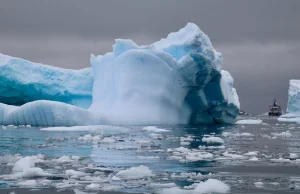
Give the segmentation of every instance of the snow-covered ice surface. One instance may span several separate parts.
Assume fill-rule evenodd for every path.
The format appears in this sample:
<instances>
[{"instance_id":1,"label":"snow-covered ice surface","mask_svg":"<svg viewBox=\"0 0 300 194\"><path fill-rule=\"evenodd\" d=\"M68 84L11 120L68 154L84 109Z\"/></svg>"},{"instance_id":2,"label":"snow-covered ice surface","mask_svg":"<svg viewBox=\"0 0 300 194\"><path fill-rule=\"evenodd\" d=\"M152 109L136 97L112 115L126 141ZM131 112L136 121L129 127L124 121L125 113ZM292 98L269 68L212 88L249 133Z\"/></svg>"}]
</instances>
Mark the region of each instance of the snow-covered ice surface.
<instances>
[{"instance_id":1,"label":"snow-covered ice surface","mask_svg":"<svg viewBox=\"0 0 300 194\"><path fill-rule=\"evenodd\" d=\"M61 69L34 63L21 59L0 55L0 102L16 105L25 104L19 107L0 104L0 124L5 125L58 126L95 125L104 124L132 125L165 124L184 124L233 123L238 115L240 105L237 93L233 85L233 79L228 71L221 70L222 56L213 47L208 36L202 32L198 26L189 22L185 27L176 32L170 33L167 37L148 46L139 46L131 40L117 39L113 47L113 51L97 57L92 55L90 59L92 68L78 71ZM21 103L19 98L24 99Z\"/></svg>"},{"instance_id":2,"label":"snow-covered ice surface","mask_svg":"<svg viewBox=\"0 0 300 194\"><path fill-rule=\"evenodd\" d=\"M100 191L118 191L132 193L202 193L208 192L227 193L300 193L300 150L299 146L300 136L300 126L293 123L278 122L274 117L244 117L240 120L260 119L264 122L260 124L236 125L174 125L140 126L97 126L61 127L44 129L29 127L4 126L0 127L0 188L46 188L71 191L76 190L76 193L96 193Z\"/></svg>"}]
</instances>

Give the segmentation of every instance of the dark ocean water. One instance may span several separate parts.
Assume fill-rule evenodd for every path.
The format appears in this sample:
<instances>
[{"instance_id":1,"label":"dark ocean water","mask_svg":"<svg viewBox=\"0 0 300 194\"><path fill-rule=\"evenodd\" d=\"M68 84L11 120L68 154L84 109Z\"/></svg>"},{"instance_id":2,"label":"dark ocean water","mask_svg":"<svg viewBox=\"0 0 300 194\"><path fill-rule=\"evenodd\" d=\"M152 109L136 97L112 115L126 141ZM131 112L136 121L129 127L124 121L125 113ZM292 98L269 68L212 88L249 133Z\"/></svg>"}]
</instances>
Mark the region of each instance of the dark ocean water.
<instances>
[{"instance_id":1,"label":"dark ocean water","mask_svg":"<svg viewBox=\"0 0 300 194\"><path fill-rule=\"evenodd\" d=\"M95 131L65 132L42 131L38 128L16 127L0 127L0 188L38 188L43 190L47 188L58 190L73 191L75 189L86 192L90 192L86 186L92 183L98 184L99 188L91 191L96 192L102 190L119 191L133 193L155 193L164 188L176 185L181 188L212 178L220 180L230 186L232 193L300 193L300 126L292 123L279 123L275 118L267 117L238 118L241 119L262 119L263 123L259 124L229 125L207 125L191 126L187 125L165 126L157 126L157 128L170 130L166 132L145 131L143 126L128 126L129 132L116 134L103 133ZM27 156L31 156L31 160L35 161L34 167L41 168L46 175L35 174L15 176L12 170L17 161ZM139 179L118 180L116 174L120 171L142 165L148 167L152 174ZM78 176L68 174L65 170L72 170L86 174Z\"/></svg>"}]
</instances>

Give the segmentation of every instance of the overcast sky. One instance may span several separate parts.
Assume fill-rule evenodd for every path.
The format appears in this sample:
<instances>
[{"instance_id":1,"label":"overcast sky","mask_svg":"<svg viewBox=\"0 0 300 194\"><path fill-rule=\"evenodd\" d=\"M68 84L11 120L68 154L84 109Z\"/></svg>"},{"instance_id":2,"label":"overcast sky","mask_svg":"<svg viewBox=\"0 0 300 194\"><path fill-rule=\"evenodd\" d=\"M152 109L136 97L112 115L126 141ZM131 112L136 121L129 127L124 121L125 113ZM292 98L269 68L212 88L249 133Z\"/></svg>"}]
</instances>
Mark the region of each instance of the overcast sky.
<instances>
[{"instance_id":1,"label":"overcast sky","mask_svg":"<svg viewBox=\"0 0 300 194\"><path fill-rule=\"evenodd\" d=\"M285 108L287 101L288 83L290 79L300 79L300 1L296 0L209 0L205 1L195 0L184 1L180 0L126 0L90 1L76 0L28 0L24 1L14 0L0 0L0 53L23 58L36 62L67 68L77 69L90 66L89 61L90 53L103 54L112 50L111 46L116 38L129 38L140 44L148 44L158 40L169 33L185 26L187 22L194 22L209 36L214 46L224 56L223 68L231 73L235 80L235 86L238 92L243 110L256 114L268 111L268 107L272 102L273 98L277 98L280 104Z\"/></svg>"}]
</instances>

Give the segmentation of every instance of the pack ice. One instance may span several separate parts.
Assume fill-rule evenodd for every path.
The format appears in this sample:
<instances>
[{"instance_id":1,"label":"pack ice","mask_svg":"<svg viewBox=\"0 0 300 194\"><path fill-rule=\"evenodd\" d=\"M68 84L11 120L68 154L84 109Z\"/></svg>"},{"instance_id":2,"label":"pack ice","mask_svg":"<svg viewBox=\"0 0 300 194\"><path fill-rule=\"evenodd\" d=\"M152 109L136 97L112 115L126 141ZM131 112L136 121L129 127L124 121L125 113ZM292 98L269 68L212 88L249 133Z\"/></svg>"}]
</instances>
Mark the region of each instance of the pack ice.
<instances>
[{"instance_id":1,"label":"pack ice","mask_svg":"<svg viewBox=\"0 0 300 194\"><path fill-rule=\"evenodd\" d=\"M280 121L290 121L295 122L293 121L300 123L300 80L290 80L289 86L288 97L289 95L287 109L287 114L283 115L279 118L277 119Z\"/></svg>"},{"instance_id":2,"label":"pack ice","mask_svg":"<svg viewBox=\"0 0 300 194\"><path fill-rule=\"evenodd\" d=\"M91 55L92 70L66 70L33 63L24 60L7 57L3 57L0 68L6 69L6 73L1 72L1 80L7 80L9 87L17 88L18 94L13 98L6 99L22 99L23 92L32 99L37 100L18 107L5 105L0 105L1 124L44 126L65 126L103 124L170 124L203 123L233 123L239 111L239 101L236 91L233 87L233 79L229 72L221 70L222 57L213 47L208 36L201 31L198 26L189 22L185 27L150 45L139 46L131 40L117 39L113 47L113 51L99 56ZM31 76L28 81L22 77L22 71ZM91 98L90 93L92 93L92 105L87 109ZM92 85L91 72L94 80ZM21 63L26 63L25 68Z\"/></svg>"}]
</instances>

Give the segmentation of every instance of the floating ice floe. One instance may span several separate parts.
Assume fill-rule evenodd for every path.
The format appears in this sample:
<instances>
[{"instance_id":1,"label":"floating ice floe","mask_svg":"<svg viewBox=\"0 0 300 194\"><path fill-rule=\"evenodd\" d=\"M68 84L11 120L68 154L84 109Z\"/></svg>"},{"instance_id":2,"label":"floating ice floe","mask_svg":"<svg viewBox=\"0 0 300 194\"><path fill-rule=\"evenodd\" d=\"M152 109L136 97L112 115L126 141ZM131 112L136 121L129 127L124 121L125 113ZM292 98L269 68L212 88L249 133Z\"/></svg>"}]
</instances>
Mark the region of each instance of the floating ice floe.
<instances>
[{"instance_id":1,"label":"floating ice floe","mask_svg":"<svg viewBox=\"0 0 300 194\"><path fill-rule=\"evenodd\" d=\"M156 133L167 132L171 131L166 129L155 127L157 126L146 126L148 127L144 127L143 130Z\"/></svg>"},{"instance_id":2,"label":"floating ice floe","mask_svg":"<svg viewBox=\"0 0 300 194\"><path fill-rule=\"evenodd\" d=\"M240 120L235 123L236 124L244 124L242 125L247 124L262 124L262 120L257 120L250 119L246 120Z\"/></svg>"},{"instance_id":3,"label":"floating ice floe","mask_svg":"<svg viewBox=\"0 0 300 194\"><path fill-rule=\"evenodd\" d=\"M286 132L277 133L273 133L271 134L275 137L288 138L292 137L292 133L291 135L290 131L286 131Z\"/></svg>"},{"instance_id":4,"label":"floating ice floe","mask_svg":"<svg viewBox=\"0 0 300 194\"><path fill-rule=\"evenodd\" d=\"M87 190L96 191L100 189L100 185L96 183L92 183L88 185L84 188Z\"/></svg>"},{"instance_id":5,"label":"floating ice floe","mask_svg":"<svg viewBox=\"0 0 300 194\"><path fill-rule=\"evenodd\" d=\"M294 153L290 153L289 158L292 159L297 159L299 157L298 154Z\"/></svg>"},{"instance_id":6,"label":"floating ice floe","mask_svg":"<svg viewBox=\"0 0 300 194\"><path fill-rule=\"evenodd\" d=\"M141 179L149 177L153 175L152 172L148 167L142 165L138 167L132 167L126 170L121 170L115 175L123 180Z\"/></svg>"},{"instance_id":7,"label":"floating ice floe","mask_svg":"<svg viewBox=\"0 0 300 194\"><path fill-rule=\"evenodd\" d=\"M72 157L64 155L56 159L52 159L51 162L62 163L71 163L75 161L78 161L80 157L76 156L70 156Z\"/></svg>"},{"instance_id":8,"label":"floating ice floe","mask_svg":"<svg viewBox=\"0 0 300 194\"><path fill-rule=\"evenodd\" d=\"M25 187L34 188L38 186L38 184L36 180L24 180L26 181L19 182L18 185L22 187Z\"/></svg>"},{"instance_id":9,"label":"floating ice floe","mask_svg":"<svg viewBox=\"0 0 300 194\"><path fill-rule=\"evenodd\" d=\"M33 168L35 165L35 158L28 156L23 158L22 157L19 161L18 160L15 164L12 170L14 172L21 172L26 169L31 168Z\"/></svg>"},{"instance_id":10,"label":"floating ice floe","mask_svg":"<svg viewBox=\"0 0 300 194\"><path fill-rule=\"evenodd\" d=\"M211 136L212 137L204 137L202 138L202 142L204 142L210 144L223 144L224 142L224 140L219 137L215 137Z\"/></svg>"},{"instance_id":11,"label":"floating ice floe","mask_svg":"<svg viewBox=\"0 0 300 194\"><path fill-rule=\"evenodd\" d=\"M163 139L163 135L162 134L152 133L148 135L150 136L149 137L154 140L162 140Z\"/></svg>"},{"instance_id":12,"label":"floating ice floe","mask_svg":"<svg viewBox=\"0 0 300 194\"><path fill-rule=\"evenodd\" d=\"M169 188L176 187L176 184L174 183L150 183L150 187L159 188Z\"/></svg>"},{"instance_id":13,"label":"floating ice floe","mask_svg":"<svg viewBox=\"0 0 300 194\"><path fill-rule=\"evenodd\" d=\"M223 153L223 156L227 157L234 160L234 159L238 159L241 160L247 158L245 156L237 154L230 153L227 151Z\"/></svg>"},{"instance_id":14,"label":"floating ice floe","mask_svg":"<svg viewBox=\"0 0 300 194\"><path fill-rule=\"evenodd\" d=\"M177 187L170 188L164 189L158 193L161 194L171 194L169 193L176 194L192 194L197 193L201 194L214 193L229 193L230 191L230 187L226 184L216 179L208 179L208 180L204 182L200 182L199 184L195 185L196 186L195 189L191 189L189 190L185 189L181 189Z\"/></svg>"},{"instance_id":15,"label":"floating ice floe","mask_svg":"<svg viewBox=\"0 0 300 194\"><path fill-rule=\"evenodd\" d=\"M66 176L67 175L71 177L82 177L87 175L87 174L83 172L70 169L71 170L66 170L65 174L66 172Z\"/></svg>"},{"instance_id":16,"label":"floating ice floe","mask_svg":"<svg viewBox=\"0 0 300 194\"><path fill-rule=\"evenodd\" d=\"M244 132L245 133L234 133L236 134L228 132L223 132L222 135L224 137L231 137L229 136L236 137L253 137L254 135L253 134Z\"/></svg>"},{"instance_id":17,"label":"floating ice floe","mask_svg":"<svg viewBox=\"0 0 300 194\"><path fill-rule=\"evenodd\" d=\"M160 159L160 157L158 156L137 156L137 158L142 159Z\"/></svg>"},{"instance_id":18,"label":"floating ice floe","mask_svg":"<svg viewBox=\"0 0 300 194\"><path fill-rule=\"evenodd\" d=\"M190 142L194 140L192 136L188 136L186 137L180 137L180 145L183 146L187 146L191 144Z\"/></svg>"},{"instance_id":19,"label":"floating ice floe","mask_svg":"<svg viewBox=\"0 0 300 194\"><path fill-rule=\"evenodd\" d=\"M172 153L172 156L168 157L168 159L173 160L177 160L180 162L186 162L205 161L209 161L213 159L213 154L210 153L202 150L192 149L185 148L183 147L178 147L180 148L168 149L167 148L167 152Z\"/></svg>"},{"instance_id":20,"label":"floating ice floe","mask_svg":"<svg viewBox=\"0 0 300 194\"><path fill-rule=\"evenodd\" d=\"M255 157L250 158L249 161L259 161L259 159L258 158L254 156Z\"/></svg>"},{"instance_id":21,"label":"floating ice floe","mask_svg":"<svg viewBox=\"0 0 300 194\"><path fill-rule=\"evenodd\" d=\"M255 182L254 185L259 188L262 188L264 185L264 183L262 182Z\"/></svg>"},{"instance_id":22,"label":"floating ice floe","mask_svg":"<svg viewBox=\"0 0 300 194\"><path fill-rule=\"evenodd\" d=\"M12 170L12 174L6 175L2 175L1 174L0 179L9 180L13 180L22 178L26 178L41 177L50 176L50 174L46 172L44 172L41 168L35 167L36 162L37 163L44 162L43 158L45 157L42 155L37 155L35 156L28 156L20 158L14 165Z\"/></svg>"},{"instance_id":23,"label":"floating ice floe","mask_svg":"<svg viewBox=\"0 0 300 194\"><path fill-rule=\"evenodd\" d=\"M242 155L247 156L257 156L258 152L259 151L252 151L250 152L245 153Z\"/></svg>"}]
</instances>

